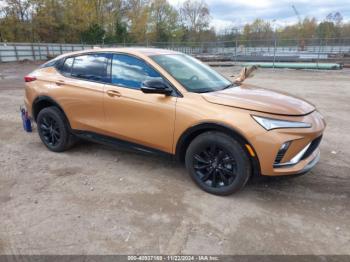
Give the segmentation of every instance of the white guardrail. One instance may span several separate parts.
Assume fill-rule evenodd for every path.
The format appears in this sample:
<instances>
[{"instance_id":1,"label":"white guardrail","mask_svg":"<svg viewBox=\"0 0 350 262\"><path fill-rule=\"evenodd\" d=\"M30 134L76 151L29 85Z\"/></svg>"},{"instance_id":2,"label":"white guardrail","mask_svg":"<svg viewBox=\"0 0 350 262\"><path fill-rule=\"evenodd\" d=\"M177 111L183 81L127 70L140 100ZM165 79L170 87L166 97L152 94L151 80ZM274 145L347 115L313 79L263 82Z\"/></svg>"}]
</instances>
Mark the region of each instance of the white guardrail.
<instances>
[{"instance_id":1,"label":"white guardrail","mask_svg":"<svg viewBox=\"0 0 350 262\"><path fill-rule=\"evenodd\" d=\"M170 49L189 54L219 54L232 55L232 57L247 56L253 57L258 55L263 56L288 56L293 55L299 57L307 57L309 56L313 58L324 59L333 54L350 54L350 46L344 45L322 46L314 45L308 46L302 51L298 50L298 46L271 46L267 47L263 46L250 47L241 45L237 47L207 46L191 47L179 45L173 45L169 43L160 46L162 48ZM71 44L43 43L0 43L0 62L9 62L29 60L33 61L40 60L46 60L48 59L64 53L88 49L92 49L95 45ZM120 44L118 45L109 45L105 47L117 46L121 47L125 45ZM136 44L127 44L127 46L141 46ZM147 47L160 47L156 44L154 46L151 44Z\"/></svg>"}]
</instances>

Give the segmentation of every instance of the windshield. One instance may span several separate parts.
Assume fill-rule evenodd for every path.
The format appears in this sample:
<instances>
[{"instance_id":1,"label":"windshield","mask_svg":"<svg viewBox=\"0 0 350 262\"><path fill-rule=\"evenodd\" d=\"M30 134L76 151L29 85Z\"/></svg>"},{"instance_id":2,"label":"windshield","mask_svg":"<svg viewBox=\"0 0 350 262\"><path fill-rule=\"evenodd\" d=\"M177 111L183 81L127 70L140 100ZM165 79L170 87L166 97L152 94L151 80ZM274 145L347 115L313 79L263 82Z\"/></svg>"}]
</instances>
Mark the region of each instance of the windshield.
<instances>
[{"instance_id":1,"label":"windshield","mask_svg":"<svg viewBox=\"0 0 350 262\"><path fill-rule=\"evenodd\" d=\"M190 56L182 54L170 54L166 55L155 55L150 57L162 67L190 92L200 93L218 91L229 87L233 85L231 82L215 71L208 66Z\"/></svg>"}]
</instances>

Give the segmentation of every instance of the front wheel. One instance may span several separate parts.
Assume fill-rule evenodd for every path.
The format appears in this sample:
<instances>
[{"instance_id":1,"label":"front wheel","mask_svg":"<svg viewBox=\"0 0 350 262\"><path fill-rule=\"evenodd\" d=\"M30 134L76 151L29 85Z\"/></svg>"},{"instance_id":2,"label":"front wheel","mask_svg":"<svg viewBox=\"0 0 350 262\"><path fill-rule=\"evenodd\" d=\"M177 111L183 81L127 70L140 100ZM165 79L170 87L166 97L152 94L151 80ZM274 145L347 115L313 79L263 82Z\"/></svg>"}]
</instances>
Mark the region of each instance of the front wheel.
<instances>
[{"instance_id":1,"label":"front wheel","mask_svg":"<svg viewBox=\"0 0 350 262\"><path fill-rule=\"evenodd\" d=\"M206 132L195 138L188 147L185 158L186 165L191 177L200 188L207 192L218 195L228 195L236 192L245 186L250 176L251 172L251 164L247 154L241 144L231 137L221 132Z\"/></svg>"}]
</instances>

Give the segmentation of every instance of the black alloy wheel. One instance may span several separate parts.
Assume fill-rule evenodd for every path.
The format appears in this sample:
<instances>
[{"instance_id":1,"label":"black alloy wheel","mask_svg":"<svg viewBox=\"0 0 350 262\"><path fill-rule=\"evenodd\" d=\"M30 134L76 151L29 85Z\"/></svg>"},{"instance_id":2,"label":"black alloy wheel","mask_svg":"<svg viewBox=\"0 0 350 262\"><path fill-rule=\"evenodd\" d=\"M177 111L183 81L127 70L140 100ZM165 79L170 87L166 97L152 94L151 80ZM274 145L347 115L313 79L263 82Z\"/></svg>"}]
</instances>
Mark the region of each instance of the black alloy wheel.
<instances>
[{"instance_id":1,"label":"black alloy wheel","mask_svg":"<svg viewBox=\"0 0 350 262\"><path fill-rule=\"evenodd\" d=\"M200 149L200 151L193 156L194 160L193 165L196 174L201 181L211 187L216 188L227 186L233 183L235 179L237 172L236 160L228 151L215 144L211 144L204 148Z\"/></svg>"},{"instance_id":2,"label":"black alloy wheel","mask_svg":"<svg viewBox=\"0 0 350 262\"><path fill-rule=\"evenodd\" d=\"M185 160L187 168L191 177L198 186L205 191L213 194L222 195L228 195L236 192L245 186L251 174L251 161L249 160L249 156L243 145L232 137L223 133L215 131L210 131L199 135L191 142L186 152Z\"/></svg>"},{"instance_id":3,"label":"black alloy wheel","mask_svg":"<svg viewBox=\"0 0 350 262\"><path fill-rule=\"evenodd\" d=\"M42 119L42 121L39 127L38 127L44 138L46 143L51 146L53 147L57 145L60 141L61 137L60 128L57 122L54 118L49 115L45 115Z\"/></svg>"},{"instance_id":4,"label":"black alloy wheel","mask_svg":"<svg viewBox=\"0 0 350 262\"><path fill-rule=\"evenodd\" d=\"M51 106L43 109L38 113L37 122L38 132L41 139L48 149L55 152L61 152L66 150L70 148L78 139L73 135L70 132L69 124L65 116L61 110L55 106Z\"/></svg>"}]
</instances>

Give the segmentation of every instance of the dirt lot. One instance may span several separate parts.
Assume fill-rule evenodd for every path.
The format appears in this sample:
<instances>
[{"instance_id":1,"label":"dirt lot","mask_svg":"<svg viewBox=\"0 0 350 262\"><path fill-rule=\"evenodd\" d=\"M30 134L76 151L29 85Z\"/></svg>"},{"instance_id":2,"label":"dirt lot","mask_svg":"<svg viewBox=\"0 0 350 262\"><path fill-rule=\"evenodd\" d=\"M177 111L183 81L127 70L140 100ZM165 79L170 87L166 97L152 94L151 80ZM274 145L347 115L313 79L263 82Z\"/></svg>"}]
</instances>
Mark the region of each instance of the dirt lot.
<instances>
[{"instance_id":1,"label":"dirt lot","mask_svg":"<svg viewBox=\"0 0 350 262\"><path fill-rule=\"evenodd\" d=\"M155 254L159 253L206 254L350 254L350 117L350 71L319 71L261 70L247 82L261 85L268 88L286 91L306 99L317 105L326 118L328 125L321 147L321 162L308 174L299 178L266 181L248 185L244 191L229 197L218 197L203 192L193 184L182 166L162 159L112 149L92 143L83 143L68 152L58 154L49 152L39 140L37 133L23 133L18 109L23 100L23 76L35 68L34 64L0 64L0 254ZM226 68L216 68L227 75L238 69Z\"/></svg>"}]
</instances>

